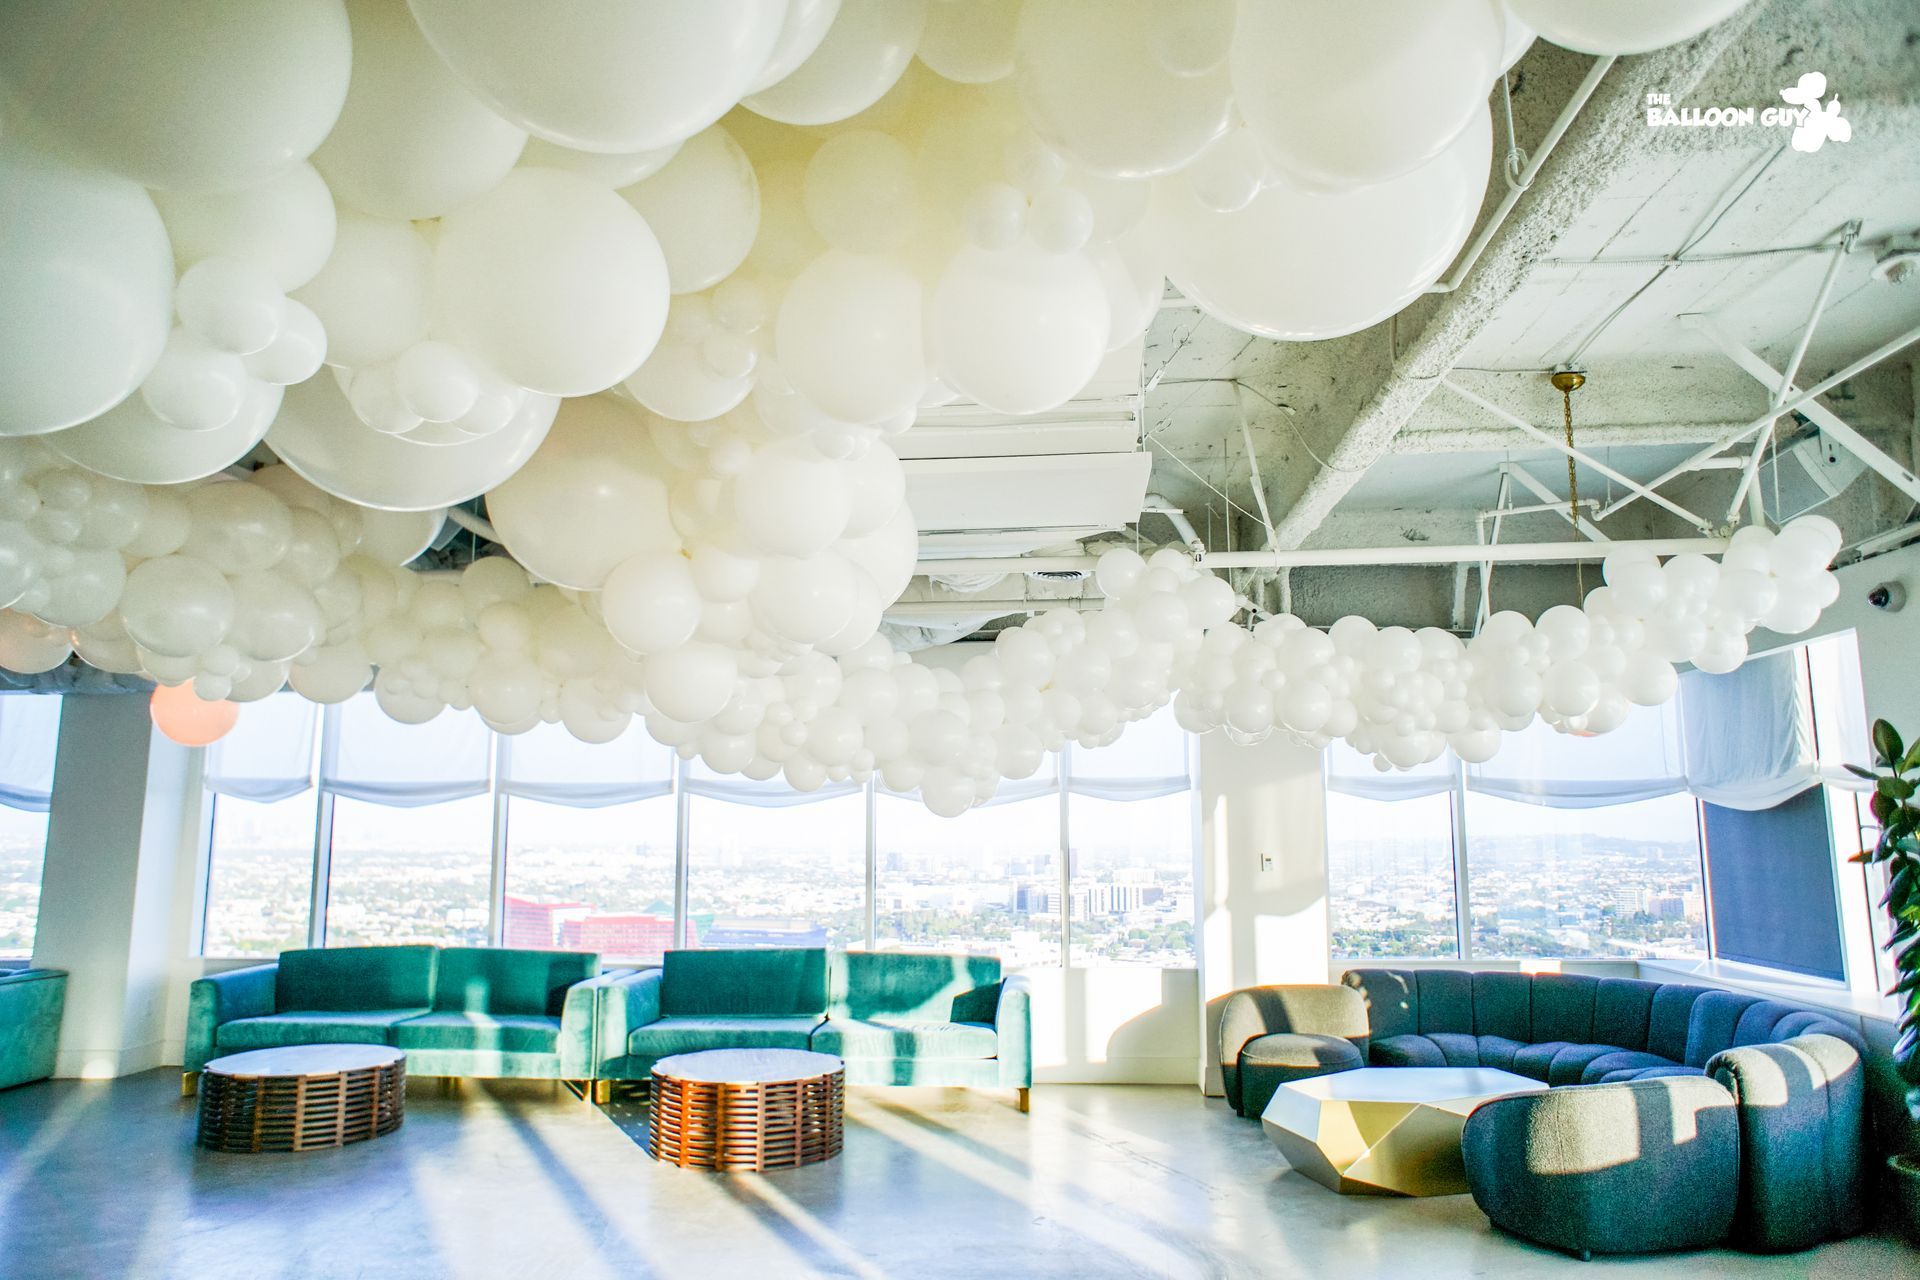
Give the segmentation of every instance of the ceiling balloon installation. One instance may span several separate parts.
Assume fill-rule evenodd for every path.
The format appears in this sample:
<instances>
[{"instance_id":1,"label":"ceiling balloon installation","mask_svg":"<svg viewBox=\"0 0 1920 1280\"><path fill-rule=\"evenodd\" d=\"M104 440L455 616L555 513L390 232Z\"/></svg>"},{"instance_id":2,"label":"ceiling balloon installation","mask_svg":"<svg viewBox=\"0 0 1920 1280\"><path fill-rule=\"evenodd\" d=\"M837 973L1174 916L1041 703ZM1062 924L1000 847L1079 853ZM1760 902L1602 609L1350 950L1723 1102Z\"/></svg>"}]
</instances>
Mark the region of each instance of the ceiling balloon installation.
<instances>
[{"instance_id":1,"label":"ceiling balloon installation","mask_svg":"<svg viewBox=\"0 0 1920 1280\"><path fill-rule=\"evenodd\" d=\"M1169 700L1187 729L1350 743L1394 768L1453 751L1478 760L1537 715L1568 731L1601 732L1673 692L1675 663L1730 670L1755 626L1802 631L1833 596L1838 530L1819 518L1739 533L1723 561L1616 554L1603 589L1534 621L1497 613L1471 641L1346 619L1324 632L1283 616L1246 628L1244 600L1182 552L1109 551L1098 563L1104 610L1045 612L953 671L895 653L877 627L914 572L917 538L892 440L926 407L963 399L1007 415L1055 409L1147 328L1168 279L1211 316L1250 333L1303 342L1355 332L1394 314L1439 277L1471 232L1493 163L1487 90L1537 31L1578 49L1616 53L1688 38L1739 0L1680 21L1658 4L1471 0L663 0L533 7L504 0L20 1L0 53L0 287L13 314L0 348L0 666L29 673L80 660L159 683L154 716L190 739L222 724L181 701L248 702L284 687L328 703L369 688L403 722L470 707L503 733L559 721L585 741L610 741L633 723L713 769L810 787L869 775L957 815L1068 742L1103 743ZM450 507L481 499L500 550L455 573L408 569Z\"/></svg>"}]
</instances>

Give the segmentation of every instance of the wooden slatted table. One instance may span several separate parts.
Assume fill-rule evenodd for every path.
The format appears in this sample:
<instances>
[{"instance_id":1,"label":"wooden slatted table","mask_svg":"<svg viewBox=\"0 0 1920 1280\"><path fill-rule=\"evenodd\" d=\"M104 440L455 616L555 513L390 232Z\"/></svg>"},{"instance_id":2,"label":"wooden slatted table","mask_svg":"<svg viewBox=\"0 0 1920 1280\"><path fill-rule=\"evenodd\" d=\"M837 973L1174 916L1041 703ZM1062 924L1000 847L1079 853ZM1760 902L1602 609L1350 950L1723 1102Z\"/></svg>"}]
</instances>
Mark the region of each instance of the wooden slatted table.
<instances>
[{"instance_id":1,"label":"wooden slatted table","mask_svg":"<svg viewBox=\"0 0 1920 1280\"><path fill-rule=\"evenodd\" d=\"M789 1168L825 1160L841 1152L843 1142L845 1065L837 1056L796 1050L741 1049L704 1051L663 1058L653 1065L649 1107L649 1143L655 1159L690 1168L753 1171Z\"/></svg>"},{"instance_id":2,"label":"wooden slatted table","mask_svg":"<svg viewBox=\"0 0 1920 1280\"><path fill-rule=\"evenodd\" d=\"M391 1133L404 1121L405 1055L394 1047L360 1044L317 1044L248 1051L208 1061L200 1085L198 1145L221 1152L291 1152L346 1145Z\"/></svg>"}]
</instances>

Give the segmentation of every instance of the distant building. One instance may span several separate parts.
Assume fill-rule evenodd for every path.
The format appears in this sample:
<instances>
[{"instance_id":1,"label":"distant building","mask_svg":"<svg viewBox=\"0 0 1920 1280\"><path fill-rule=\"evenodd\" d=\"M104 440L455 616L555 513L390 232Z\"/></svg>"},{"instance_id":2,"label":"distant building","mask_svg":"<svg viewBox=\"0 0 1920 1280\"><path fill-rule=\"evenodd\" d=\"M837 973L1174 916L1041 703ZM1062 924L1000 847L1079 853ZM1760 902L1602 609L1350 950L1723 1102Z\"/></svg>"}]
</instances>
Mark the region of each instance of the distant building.
<instances>
[{"instance_id":1,"label":"distant building","mask_svg":"<svg viewBox=\"0 0 1920 1280\"><path fill-rule=\"evenodd\" d=\"M549 948L561 942L561 927L565 921L578 919L592 913L592 907L578 902L541 902L509 895L505 899L503 942L506 947Z\"/></svg>"},{"instance_id":2,"label":"distant building","mask_svg":"<svg viewBox=\"0 0 1920 1280\"><path fill-rule=\"evenodd\" d=\"M644 913L596 914L566 922L562 927L560 943L567 948L595 952L606 956L639 958L658 955L674 946L672 916Z\"/></svg>"},{"instance_id":3,"label":"distant building","mask_svg":"<svg viewBox=\"0 0 1920 1280\"><path fill-rule=\"evenodd\" d=\"M699 945L717 948L734 947L823 947L828 944L825 927L808 921L786 918L760 918L716 917L704 937L699 939Z\"/></svg>"}]
</instances>

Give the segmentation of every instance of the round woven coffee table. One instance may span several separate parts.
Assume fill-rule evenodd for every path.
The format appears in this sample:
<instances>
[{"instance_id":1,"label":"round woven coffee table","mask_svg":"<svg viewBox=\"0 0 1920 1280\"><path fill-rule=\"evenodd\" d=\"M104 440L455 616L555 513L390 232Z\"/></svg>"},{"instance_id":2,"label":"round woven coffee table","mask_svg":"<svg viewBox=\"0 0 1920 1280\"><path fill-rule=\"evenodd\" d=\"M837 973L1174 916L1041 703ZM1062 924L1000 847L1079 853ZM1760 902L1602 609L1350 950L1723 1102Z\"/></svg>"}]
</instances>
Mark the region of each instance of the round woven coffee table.
<instances>
[{"instance_id":1,"label":"round woven coffee table","mask_svg":"<svg viewBox=\"0 0 1920 1280\"><path fill-rule=\"evenodd\" d=\"M340 1146L384 1135L398 1128L404 1119L405 1055L387 1046L359 1044L316 1044L248 1051L208 1061L201 1078L198 1141L202 1147L221 1152L292 1152Z\"/></svg>"},{"instance_id":2,"label":"round woven coffee table","mask_svg":"<svg viewBox=\"0 0 1920 1280\"><path fill-rule=\"evenodd\" d=\"M650 1147L656 1159L683 1167L720 1170L761 1171L795 1167L828 1159L842 1151L845 1064L836 1056L796 1050L742 1049L702 1051L660 1059L652 1068L649 1126Z\"/></svg>"}]
</instances>

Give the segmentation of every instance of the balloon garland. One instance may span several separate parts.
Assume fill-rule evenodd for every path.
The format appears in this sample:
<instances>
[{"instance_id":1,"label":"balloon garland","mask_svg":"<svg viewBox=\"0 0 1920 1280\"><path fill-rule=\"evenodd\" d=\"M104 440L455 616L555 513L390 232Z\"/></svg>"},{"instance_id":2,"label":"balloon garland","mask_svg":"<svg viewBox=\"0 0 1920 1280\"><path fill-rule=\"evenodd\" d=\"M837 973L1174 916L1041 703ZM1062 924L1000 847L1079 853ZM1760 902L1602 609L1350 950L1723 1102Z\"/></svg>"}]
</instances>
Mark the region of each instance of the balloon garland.
<instances>
[{"instance_id":1,"label":"balloon garland","mask_svg":"<svg viewBox=\"0 0 1920 1280\"><path fill-rule=\"evenodd\" d=\"M1740 533L1724 562L1615 555L1583 607L1493 617L1473 641L1344 619L1324 634L1288 617L1241 628L1233 590L1176 550L1102 557L1103 611L1042 613L955 673L916 664L875 638L880 614L912 574L916 541L892 438L923 408L963 398L1007 415L1057 408L1150 324L1168 278L1212 316L1254 334L1301 341L1353 333L1397 312L1436 279L1471 231L1491 165L1487 87L1531 42L1530 26L1590 53L1637 51L1688 38L1739 6L1463 0L669 0L548 10L507 0L198 0L182 5L24 0L1 54L0 280L15 316L0 349L0 664L29 673L80 657L215 701L258 699L282 685L333 702L366 687L401 721L471 705L503 733L557 720L588 741L610 740L640 714L655 737L722 770L810 786L873 775L957 814L1068 741L1098 744L1168 700L1189 730L1349 741L1391 768L1453 751L1477 760L1537 714L1568 731L1600 732L1673 693L1673 662L1730 670L1754 624L1800 631L1832 597L1837 530L1821 519ZM404 570L449 506L482 496L505 551L448 578ZM278 461L242 480L224 474L264 444Z\"/></svg>"}]
</instances>

